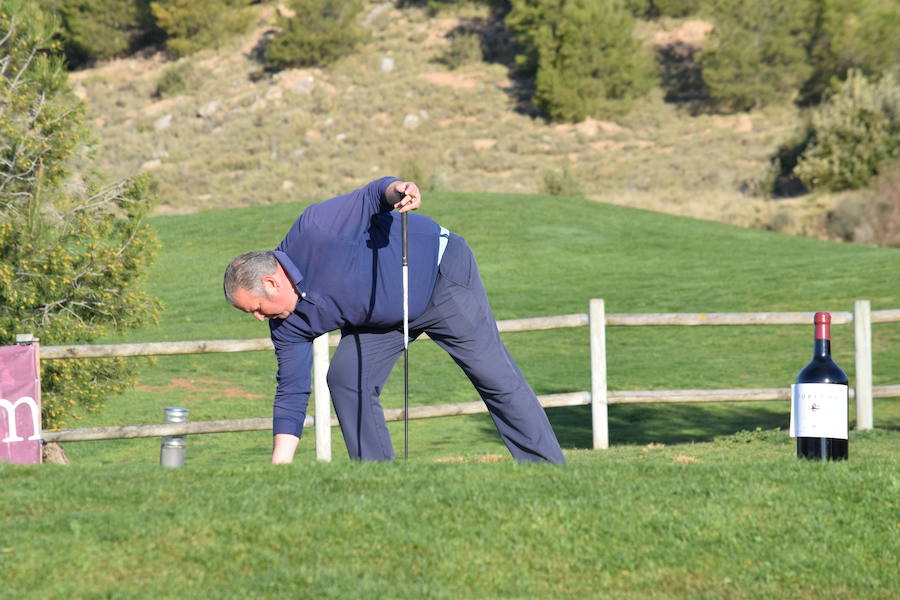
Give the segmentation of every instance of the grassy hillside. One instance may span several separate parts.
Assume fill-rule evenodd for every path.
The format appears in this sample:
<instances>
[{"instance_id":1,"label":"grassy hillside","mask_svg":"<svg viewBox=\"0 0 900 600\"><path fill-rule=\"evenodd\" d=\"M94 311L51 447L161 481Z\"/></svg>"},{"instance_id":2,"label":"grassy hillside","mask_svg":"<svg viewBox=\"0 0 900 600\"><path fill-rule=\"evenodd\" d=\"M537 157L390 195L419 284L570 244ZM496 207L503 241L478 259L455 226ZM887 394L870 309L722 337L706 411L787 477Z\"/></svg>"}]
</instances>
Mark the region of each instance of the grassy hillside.
<instances>
[{"instance_id":1,"label":"grassy hillside","mask_svg":"<svg viewBox=\"0 0 900 600\"><path fill-rule=\"evenodd\" d=\"M615 122L588 120L577 125L552 124L537 116L527 101L529 82L515 78L507 62L473 62L451 71L442 61L454 32L483 32L491 28L485 8L470 7L429 18L421 8L369 2L363 22L373 31L372 42L328 69L297 69L267 73L258 57L274 22L272 6L260 6L254 31L217 51L208 50L173 63L160 55L114 61L71 75L77 92L88 101L98 140L94 165L115 176L148 169L161 183L163 213L185 213L200 209L310 200L333 195L370 174L393 172L444 190L533 194L542 190L544 173L569 171L589 199L753 226L776 224L785 231L825 235L820 222L806 218L808 213L819 215L836 200L826 196L775 202L753 194L767 174L771 155L802 123L793 108L775 108L732 116L694 115L662 100L661 90L650 95L629 115ZM662 20L640 24L639 36L655 50L675 42L700 46L709 25L695 21ZM159 96L160 83L177 68L187 82Z\"/></svg>"},{"instance_id":2,"label":"grassy hillside","mask_svg":"<svg viewBox=\"0 0 900 600\"><path fill-rule=\"evenodd\" d=\"M468 239L474 249L498 319L586 312L589 298L606 298L608 312L670 312L851 310L853 299L868 298L876 310L900 306L897 287L898 251L816 241L574 199L533 196L434 193L426 196L422 211ZM164 248L147 287L167 304L160 325L139 330L126 339L134 341L266 337L268 327L227 306L221 295L221 276L227 262L240 251L274 247L304 205L280 204L153 219ZM611 389L659 389L787 386L811 355L811 327L609 328L609 381ZM160 422L163 407L175 404L189 406L192 420L270 416L275 364L271 352L134 359L144 366L140 386L78 425ZM711 406L612 406L610 410L612 444L707 440L743 429L786 427L788 412L786 402ZM590 390L587 330L582 329L506 334L505 340L538 394ZM505 453L486 415L413 422L411 448L415 460ZM437 347L425 340L411 345L411 401L415 405L478 400L464 376ZM189 459L198 463L228 460L264 461L268 452L268 433L195 436L190 440ZM158 440L69 444L66 449L78 462L157 461ZM900 326L875 325L875 384L897 383L895 366L900 360ZM590 447L589 410L582 407L553 409L549 414L565 448ZM852 327L835 326L834 354L852 378ZM900 427L897 401L881 401L876 405L876 426ZM402 404L402 377L393 377L384 391L384 405L394 408ZM301 461L314 456L311 438L301 443ZM335 432L335 457L346 460L340 435ZM394 445L402 444L402 431L394 431Z\"/></svg>"},{"instance_id":3,"label":"grassy hillside","mask_svg":"<svg viewBox=\"0 0 900 600\"><path fill-rule=\"evenodd\" d=\"M734 436L703 445L624 447L604 452L569 452L570 466L462 463L326 464L309 461L281 467L228 463L197 465L174 471L148 465L14 467L1 463L3 537L0 548L4 598L269 598L278 596L328 598L703 598L894 599L900 592L900 573L897 569L898 432L851 433L851 461L840 465L797 462L785 433Z\"/></svg>"}]
</instances>

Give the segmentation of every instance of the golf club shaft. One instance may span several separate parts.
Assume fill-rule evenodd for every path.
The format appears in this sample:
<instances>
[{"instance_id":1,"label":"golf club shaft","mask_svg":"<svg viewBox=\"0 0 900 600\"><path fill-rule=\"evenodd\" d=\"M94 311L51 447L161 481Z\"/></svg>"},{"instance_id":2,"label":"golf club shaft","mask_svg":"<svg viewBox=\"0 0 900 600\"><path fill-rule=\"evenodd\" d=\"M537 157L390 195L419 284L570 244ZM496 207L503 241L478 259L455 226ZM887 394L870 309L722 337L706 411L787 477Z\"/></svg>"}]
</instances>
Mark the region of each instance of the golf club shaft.
<instances>
[{"instance_id":1,"label":"golf club shaft","mask_svg":"<svg viewBox=\"0 0 900 600\"><path fill-rule=\"evenodd\" d=\"M409 329L409 303L408 292L409 288L408 275L408 213L401 213L402 245L402 275L403 297L403 330L404 352L404 459L408 459L408 442L409 434L408 425L409 419L408 415L409 405L409 372L408 351Z\"/></svg>"}]
</instances>

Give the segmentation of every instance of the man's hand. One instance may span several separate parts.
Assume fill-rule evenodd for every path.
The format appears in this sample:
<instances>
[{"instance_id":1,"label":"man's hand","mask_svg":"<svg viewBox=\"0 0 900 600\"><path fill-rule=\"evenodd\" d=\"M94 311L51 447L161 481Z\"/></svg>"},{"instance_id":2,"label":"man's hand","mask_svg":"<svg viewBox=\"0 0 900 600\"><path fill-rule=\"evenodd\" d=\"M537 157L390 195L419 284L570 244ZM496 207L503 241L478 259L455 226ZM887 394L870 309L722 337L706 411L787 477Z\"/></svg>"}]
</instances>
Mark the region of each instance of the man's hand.
<instances>
[{"instance_id":1,"label":"man's hand","mask_svg":"<svg viewBox=\"0 0 900 600\"><path fill-rule=\"evenodd\" d=\"M415 183L411 182L406 182L394 181L388 187L386 191L386 196L395 209L402 213L418 209L421 204L421 192Z\"/></svg>"},{"instance_id":2,"label":"man's hand","mask_svg":"<svg viewBox=\"0 0 900 600\"><path fill-rule=\"evenodd\" d=\"M291 463L295 452L299 442L299 438L290 434L274 434L273 443L272 464L286 464Z\"/></svg>"}]
</instances>

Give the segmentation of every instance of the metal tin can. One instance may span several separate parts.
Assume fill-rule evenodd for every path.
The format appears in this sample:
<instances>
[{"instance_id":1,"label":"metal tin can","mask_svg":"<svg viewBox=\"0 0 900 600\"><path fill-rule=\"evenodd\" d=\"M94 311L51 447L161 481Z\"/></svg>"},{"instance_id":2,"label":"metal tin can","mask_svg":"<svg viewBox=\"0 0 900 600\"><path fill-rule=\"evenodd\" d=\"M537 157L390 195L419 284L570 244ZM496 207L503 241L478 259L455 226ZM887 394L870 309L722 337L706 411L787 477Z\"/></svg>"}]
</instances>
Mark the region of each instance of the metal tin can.
<instances>
[{"instance_id":1,"label":"metal tin can","mask_svg":"<svg viewBox=\"0 0 900 600\"><path fill-rule=\"evenodd\" d=\"M160 466L167 467L175 468L184 466L185 462L186 448L186 436L182 435L164 436L162 440L160 454ZM180 423L188 421L189 409L181 407L166 407L164 410L164 423Z\"/></svg>"}]
</instances>

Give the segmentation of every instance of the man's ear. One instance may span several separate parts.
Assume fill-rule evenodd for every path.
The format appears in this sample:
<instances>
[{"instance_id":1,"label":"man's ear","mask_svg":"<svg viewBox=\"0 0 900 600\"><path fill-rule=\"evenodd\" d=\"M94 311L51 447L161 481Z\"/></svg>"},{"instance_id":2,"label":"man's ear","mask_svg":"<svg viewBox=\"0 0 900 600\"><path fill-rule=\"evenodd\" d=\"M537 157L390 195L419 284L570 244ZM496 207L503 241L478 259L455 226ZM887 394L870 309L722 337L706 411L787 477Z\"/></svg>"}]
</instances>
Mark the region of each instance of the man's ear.
<instances>
[{"instance_id":1,"label":"man's ear","mask_svg":"<svg viewBox=\"0 0 900 600\"><path fill-rule=\"evenodd\" d=\"M267 296L273 293L278 291L279 287L279 282L275 272L271 274L265 275L260 278L261 283L263 289Z\"/></svg>"}]
</instances>

